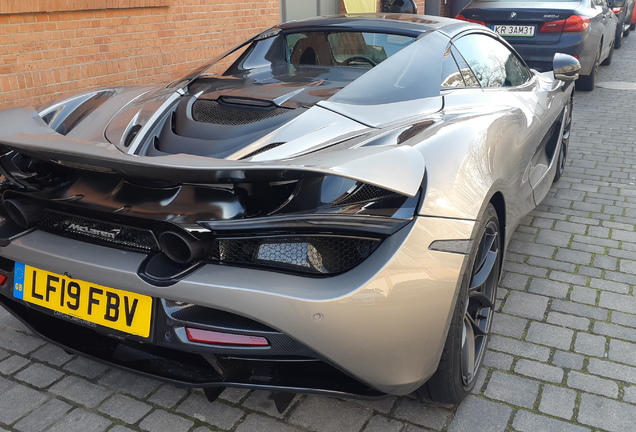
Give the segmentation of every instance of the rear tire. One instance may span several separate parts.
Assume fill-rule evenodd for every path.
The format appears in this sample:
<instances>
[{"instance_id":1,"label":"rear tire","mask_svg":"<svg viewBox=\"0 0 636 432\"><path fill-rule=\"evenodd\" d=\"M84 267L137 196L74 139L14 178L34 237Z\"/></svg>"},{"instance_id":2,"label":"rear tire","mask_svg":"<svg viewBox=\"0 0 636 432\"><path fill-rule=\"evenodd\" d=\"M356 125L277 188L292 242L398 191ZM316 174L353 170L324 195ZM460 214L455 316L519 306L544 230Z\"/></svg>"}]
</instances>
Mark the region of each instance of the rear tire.
<instances>
[{"instance_id":1,"label":"rear tire","mask_svg":"<svg viewBox=\"0 0 636 432\"><path fill-rule=\"evenodd\" d=\"M609 66L612 62L615 48L613 43L610 49L610 52L608 56L601 64L603 66Z\"/></svg>"},{"instance_id":2,"label":"rear tire","mask_svg":"<svg viewBox=\"0 0 636 432\"><path fill-rule=\"evenodd\" d=\"M598 72L600 55L600 48L596 57L591 71L589 75L581 75L576 81L575 85L577 90L586 91L593 91L595 87L596 76Z\"/></svg>"},{"instance_id":3,"label":"rear tire","mask_svg":"<svg viewBox=\"0 0 636 432\"><path fill-rule=\"evenodd\" d=\"M620 49L622 45L622 29L616 36L614 44L615 49Z\"/></svg>"},{"instance_id":4,"label":"rear tire","mask_svg":"<svg viewBox=\"0 0 636 432\"><path fill-rule=\"evenodd\" d=\"M476 240L474 244L466 274L464 276L437 372L417 391L420 396L442 403L456 404L465 398L473 388L485 353L494 314L496 292L500 274L503 244L497 212L490 203L480 219Z\"/></svg>"}]
</instances>

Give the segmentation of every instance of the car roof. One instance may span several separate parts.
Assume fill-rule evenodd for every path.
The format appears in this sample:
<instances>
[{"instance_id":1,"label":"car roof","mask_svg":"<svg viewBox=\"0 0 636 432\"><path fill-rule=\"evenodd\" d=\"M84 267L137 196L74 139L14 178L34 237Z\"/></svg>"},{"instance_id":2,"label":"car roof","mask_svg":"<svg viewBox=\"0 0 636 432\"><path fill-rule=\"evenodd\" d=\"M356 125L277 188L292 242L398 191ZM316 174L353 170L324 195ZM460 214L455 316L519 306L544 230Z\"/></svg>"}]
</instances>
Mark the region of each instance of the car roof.
<instances>
[{"instance_id":1,"label":"car roof","mask_svg":"<svg viewBox=\"0 0 636 432\"><path fill-rule=\"evenodd\" d=\"M378 14L346 14L312 18L283 23L275 27L284 31L319 30L330 31L341 30L346 31L350 30L409 35L415 37L431 31L439 31L446 34L455 34L464 29L473 28L473 24L449 18L422 15L406 14L376 13Z\"/></svg>"}]
</instances>

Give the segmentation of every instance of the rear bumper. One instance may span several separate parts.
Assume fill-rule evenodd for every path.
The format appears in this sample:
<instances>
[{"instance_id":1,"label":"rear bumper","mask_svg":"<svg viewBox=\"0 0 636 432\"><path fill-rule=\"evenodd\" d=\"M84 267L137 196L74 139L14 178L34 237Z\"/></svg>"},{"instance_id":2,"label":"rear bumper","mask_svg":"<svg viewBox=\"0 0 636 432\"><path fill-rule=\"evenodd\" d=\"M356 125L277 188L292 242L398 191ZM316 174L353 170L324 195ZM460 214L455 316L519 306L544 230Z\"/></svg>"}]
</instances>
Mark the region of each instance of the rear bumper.
<instances>
[{"instance_id":1,"label":"rear bumper","mask_svg":"<svg viewBox=\"0 0 636 432\"><path fill-rule=\"evenodd\" d=\"M243 387L302 392L321 392L369 397L385 394L407 394L419 387L436 370L466 260L465 255L432 251L428 246L435 240L470 239L475 222L419 217L410 224L385 240L367 260L344 274L327 278L312 278L272 272L207 264L170 286L154 286L141 279L137 273L146 255L81 242L40 231L25 234L0 249L0 271L9 278L0 289L0 303L42 336L62 346L116 366L184 385L202 387ZM12 296L13 264L17 261L60 274L70 274L76 279L147 295L156 299L151 335L145 339L100 327L90 328L23 303ZM190 342L182 336L184 327L194 327L268 338L271 346L264 348L229 347ZM197 305L198 317L175 314L174 303Z\"/></svg>"}]
</instances>

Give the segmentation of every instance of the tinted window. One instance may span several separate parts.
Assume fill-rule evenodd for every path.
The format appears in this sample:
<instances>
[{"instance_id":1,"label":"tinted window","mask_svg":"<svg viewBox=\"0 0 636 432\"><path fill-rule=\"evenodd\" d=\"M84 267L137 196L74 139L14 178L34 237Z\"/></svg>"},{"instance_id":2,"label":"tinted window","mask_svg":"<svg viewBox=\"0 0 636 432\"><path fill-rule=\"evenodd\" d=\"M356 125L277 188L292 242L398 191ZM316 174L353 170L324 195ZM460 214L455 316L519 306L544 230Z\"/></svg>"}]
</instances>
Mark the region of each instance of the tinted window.
<instances>
[{"instance_id":1,"label":"tinted window","mask_svg":"<svg viewBox=\"0 0 636 432\"><path fill-rule=\"evenodd\" d=\"M530 71L510 49L494 38L480 34L472 34L461 38L453 42L461 55L466 61L482 87L508 87L521 85L528 81L532 75Z\"/></svg>"},{"instance_id":2,"label":"tinted window","mask_svg":"<svg viewBox=\"0 0 636 432\"><path fill-rule=\"evenodd\" d=\"M440 33L431 32L395 54L390 59L378 65L361 76L330 98L331 102L358 105L373 105L393 103L408 101L439 95L440 89L441 63L440 63L443 52L437 48L443 43L447 43L448 39Z\"/></svg>"},{"instance_id":3,"label":"tinted window","mask_svg":"<svg viewBox=\"0 0 636 432\"><path fill-rule=\"evenodd\" d=\"M290 64L304 64L324 66L349 66L372 67L382 62L389 57L412 43L416 38L406 36L359 32L305 32L286 35L287 54Z\"/></svg>"},{"instance_id":4,"label":"tinted window","mask_svg":"<svg viewBox=\"0 0 636 432\"><path fill-rule=\"evenodd\" d=\"M442 63L442 68L441 87L466 87L463 77L449 47L445 52Z\"/></svg>"}]
</instances>

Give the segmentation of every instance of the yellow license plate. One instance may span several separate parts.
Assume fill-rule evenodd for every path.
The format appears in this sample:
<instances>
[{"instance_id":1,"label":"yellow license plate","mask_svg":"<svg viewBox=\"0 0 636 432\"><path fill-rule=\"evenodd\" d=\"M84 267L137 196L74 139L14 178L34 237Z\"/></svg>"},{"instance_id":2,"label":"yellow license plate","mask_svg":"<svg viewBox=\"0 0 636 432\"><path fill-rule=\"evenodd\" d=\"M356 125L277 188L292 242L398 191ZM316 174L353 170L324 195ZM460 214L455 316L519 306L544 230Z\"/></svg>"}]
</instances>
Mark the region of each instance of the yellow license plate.
<instances>
[{"instance_id":1,"label":"yellow license plate","mask_svg":"<svg viewBox=\"0 0 636 432\"><path fill-rule=\"evenodd\" d=\"M14 274L14 297L45 308L57 312L91 323L103 326L142 337L149 337L153 304L152 297L103 286L57 274L16 262Z\"/></svg>"}]
</instances>

